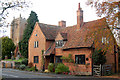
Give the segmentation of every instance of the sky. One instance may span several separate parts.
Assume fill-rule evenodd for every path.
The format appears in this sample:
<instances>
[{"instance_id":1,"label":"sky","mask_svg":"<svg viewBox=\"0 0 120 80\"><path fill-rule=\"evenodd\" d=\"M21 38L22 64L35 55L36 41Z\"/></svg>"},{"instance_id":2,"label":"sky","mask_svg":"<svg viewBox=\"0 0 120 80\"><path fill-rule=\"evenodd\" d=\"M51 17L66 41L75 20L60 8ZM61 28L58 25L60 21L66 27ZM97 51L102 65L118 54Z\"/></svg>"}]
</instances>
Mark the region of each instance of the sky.
<instances>
[{"instance_id":1,"label":"sky","mask_svg":"<svg viewBox=\"0 0 120 80\"><path fill-rule=\"evenodd\" d=\"M71 26L77 24L77 14L76 12L78 8L78 3L80 3L80 5L83 11L84 11L83 14L84 18L83 16L84 22L92 21L93 20L100 19L100 17L97 17L95 10L96 9L89 7L91 6L86 5L86 1L88 0L25 0L27 1L31 1L32 5L28 8L24 8L24 9L19 11L17 10L10 10L7 20L8 24L9 22L10 24L13 19L13 17L18 18L20 15L20 13L22 17L27 19L28 18L31 11L32 10L37 13L40 24L41 23L56 25L58 25L58 21L64 20L65 22L66 20L66 25L69 26ZM4 33L5 35L10 36L10 28L9 26L7 30L6 28L6 33Z\"/></svg>"}]
</instances>

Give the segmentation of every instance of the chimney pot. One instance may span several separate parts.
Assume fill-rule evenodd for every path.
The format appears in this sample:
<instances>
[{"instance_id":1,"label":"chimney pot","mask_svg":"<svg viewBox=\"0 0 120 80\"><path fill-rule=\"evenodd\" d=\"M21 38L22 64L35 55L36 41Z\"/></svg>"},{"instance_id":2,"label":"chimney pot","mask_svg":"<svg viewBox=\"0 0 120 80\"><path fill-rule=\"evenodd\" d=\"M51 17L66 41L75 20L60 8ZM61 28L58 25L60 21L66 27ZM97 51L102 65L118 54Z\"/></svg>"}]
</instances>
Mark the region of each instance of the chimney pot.
<instances>
[{"instance_id":1,"label":"chimney pot","mask_svg":"<svg viewBox=\"0 0 120 80\"><path fill-rule=\"evenodd\" d=\"M79 2L78 9L80 9L80 4Z\"/></svg>"},{"instance_id":2,"label":"chimney pot","mask_svg":"<svg viewBox=\"0 0 120 80\"><path fill-rule=\"evenodd\" d=\"M78 5L77 16L77 28L79 31L80 27L82 27L83 21L83 11L80 6L80 2Z\"/></svg>"},{"instance_id":3,"label":"chimney pot","mask_svg":"<svg viewBox=\"0 0 120 80\"><path fill-rule=\"evenodd\" d=\"M66 21L61 20L61 21L58 22L58 25L62 27L66 27Z\"/></svg>"}]
</instances>

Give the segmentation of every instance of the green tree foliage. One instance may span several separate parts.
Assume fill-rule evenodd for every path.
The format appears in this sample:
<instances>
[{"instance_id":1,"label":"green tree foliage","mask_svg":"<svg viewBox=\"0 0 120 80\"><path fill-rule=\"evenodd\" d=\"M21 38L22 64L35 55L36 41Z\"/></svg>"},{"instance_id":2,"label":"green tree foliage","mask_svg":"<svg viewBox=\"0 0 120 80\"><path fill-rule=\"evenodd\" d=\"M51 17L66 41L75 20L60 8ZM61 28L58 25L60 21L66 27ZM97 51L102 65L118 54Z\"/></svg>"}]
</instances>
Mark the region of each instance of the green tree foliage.
<instances>
[{"instance_id":1,"label":"green tree foliage","mask_svg":"<svg viewBox=\"0 0 120 80\"><path fill-rule=\"evenodd\" d=\"M106 60L106 55L105 57L106 53L107 52L105 52L100 49L98 50L96 49L92 55L93 63L97 65L102 64L102 65L105 64Z\"/></svg>"},{"instance_id":2,"label":"green tree foliage","mask_svg":"<svg viewBox=\"0 0 120 80\"><path fill-rule=\"evenodd\" d=\"M22 55L23 56L26 58L28 58L28 41L34 28L36 22L39 22L37 14L33 11L32 10L28 19L27 20L28 25L27 23L26 28L24 31L23 38L21 41L20 43L19 41L19 48Z\"/></svg>"},{"instance_id":3,"label":"green tree foliage","mask_svg":"<svg viewBox=\"0 0 120 80\"><path fill-rule=\"evenodd\" d=\"M4 59L6 55L7 56L9 57L7 58L11 58L11 50L13 52L15 48L15 46L13 42L10 38L6 37L1 37L3 38L0 38L2 41L2 59Z\"/></svg>"}]
</instances>

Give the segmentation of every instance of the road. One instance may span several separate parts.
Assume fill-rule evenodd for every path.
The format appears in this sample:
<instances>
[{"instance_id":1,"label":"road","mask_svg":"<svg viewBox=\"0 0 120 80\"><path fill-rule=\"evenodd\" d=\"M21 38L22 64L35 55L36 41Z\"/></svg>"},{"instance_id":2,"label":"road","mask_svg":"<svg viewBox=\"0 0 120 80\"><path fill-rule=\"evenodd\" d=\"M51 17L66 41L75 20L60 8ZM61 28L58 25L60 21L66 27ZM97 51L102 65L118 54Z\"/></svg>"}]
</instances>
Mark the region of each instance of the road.
<instances>
[{"instance_id":1,"label":"road","mask_svg":"<svg viewBox=\"0 0 120 80\"><path fill-rule=\"evenodd\" d=\"M79 76L65 75L58 74L48 73L33 72L23 71L18 70L14 69L4 68L2 70L2 74L3 80L22 80L20 79L25 80L60 80L58 79L63 80L117 80L119 79L111 78L101 78L90 76Z\"/></svg>"}]
</instances>

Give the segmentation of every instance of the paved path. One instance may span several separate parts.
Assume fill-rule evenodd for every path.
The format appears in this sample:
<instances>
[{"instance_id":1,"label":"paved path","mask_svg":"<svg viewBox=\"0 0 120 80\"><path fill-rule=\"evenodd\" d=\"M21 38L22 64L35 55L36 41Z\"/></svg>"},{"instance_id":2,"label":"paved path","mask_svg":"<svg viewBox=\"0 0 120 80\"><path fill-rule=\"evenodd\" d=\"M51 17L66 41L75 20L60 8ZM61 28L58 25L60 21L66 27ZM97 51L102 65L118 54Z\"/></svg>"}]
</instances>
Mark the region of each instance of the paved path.
<instances>
[{"instance_id":1,"label":"paved path","mask_svg":"<svg viewBox=\"0 0 120 80\"><path fill-rule=\"evenodd\" d=\"M44 73L34 72L22 71L14 69L3 68L2 70L2 74L3 80L22 80L20 79L25 80L60 80L58 79L63 80L119 80L115 78L99 78L91 76L76 76L68 75L54 74L49 73L48 75L48 73Z\"/></svg>"}]
</instances>

